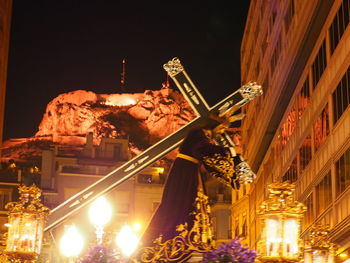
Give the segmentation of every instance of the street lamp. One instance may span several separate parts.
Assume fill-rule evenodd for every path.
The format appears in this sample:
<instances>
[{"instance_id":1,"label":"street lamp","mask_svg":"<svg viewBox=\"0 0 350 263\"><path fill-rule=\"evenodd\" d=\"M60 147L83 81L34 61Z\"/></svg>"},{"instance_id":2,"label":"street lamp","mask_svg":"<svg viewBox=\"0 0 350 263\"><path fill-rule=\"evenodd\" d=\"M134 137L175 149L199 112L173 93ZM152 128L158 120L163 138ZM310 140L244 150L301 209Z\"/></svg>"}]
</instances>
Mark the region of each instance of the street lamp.
<instances>
[{"instance_id":1,"label":"street lamp","mask_svg":"<svg viewBox=\"0 0 350 263\"><path fill-rule=\"evenodd\" d=\"M306 209L306 205L294 200L293 194L295 190L295 185L288 182L268 184L269 195L267 200L263 201L258 210L257 213L263 225L262 237L258 243L258 259L262 262L298 262L302 257L302 241L299 237L300 232L301 220Z\"/></svg>"},{"instance_id":2,"label":"street lamp","mask_svg":"<svg viewBox=\"0 0 350 263\"><path fill-rule=\"evenodd\" d=\"M18 202L11 202L6 205L6 207L9 211L8 222L9 220L8 229L8 235L5 252L9 259L13 261L19 261L21 262L35 260L40 253L42 242L44 225L50 209L43 205L40 200L41 190L34 185L28 187L22 184L19 188L20 197Z\"/></svg>"},{"instance_id":3,"label":"street lamp","mask_svg":"<svg viewBox=\"0 0 350 263\"><path fill-rule=\"evenodd\" d=\"M96 231L97 242L98 244L102 244L102 240L104 232L104 227L110 220L112 215L112 211L111 206L110 206L105 198L101 196L94 201L89 210L89 216L90 220L95 227Z\"/></svg>"},{"instance_id":4,"label":"street lamp","mask_svg":"<svg viewBox=\"0 0 350 263\"><path fill-rule=\"evenodd\" d=\"M65 257L70 258L74 263L74 258L78 256L80 253L84 245L84 241L83 238L74 225L70 225L65 228L65 233L63 236L60 241L60 249L62 253Z\"/></svg>"},{"instance_id":5,"label":"street lamp","mask_svg":"<svg viewBox=\"0 0 350 263\"><path fill-rule=\"evenodd\" d=\"M316 224L311 227L310 232L310 236L309 234L310 239L306 241L305 249L304 254L304 263L334 263L334 253L335 245L330 241L328 237L330 230L329 225Z\"/></svg>"},{"instance_id":6,"label":"street lamp","mask_svg":"<svg viewBox=\"0 0 350 263\"><path fill-rule=\"evenodd\" d=\"M138 245L139 240L137 236L130 227L131 226L125 225L124 225L121 230L116 237L116 241L117 245L121 250L123 255L127 256L128 257L134 252Z\"/></svg>"}]
</instances>

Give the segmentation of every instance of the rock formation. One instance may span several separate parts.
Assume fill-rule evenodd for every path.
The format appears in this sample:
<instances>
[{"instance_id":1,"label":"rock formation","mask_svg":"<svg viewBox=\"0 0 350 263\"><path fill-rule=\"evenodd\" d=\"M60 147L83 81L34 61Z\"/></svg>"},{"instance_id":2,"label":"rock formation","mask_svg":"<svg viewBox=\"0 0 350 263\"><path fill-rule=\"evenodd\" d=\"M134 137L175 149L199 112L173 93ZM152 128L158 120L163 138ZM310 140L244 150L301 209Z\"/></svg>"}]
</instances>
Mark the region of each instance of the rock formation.
<instances>
[{"instance_id":1,"label":"rock formation","mask_svg":"<svg viewBox=\"0 0 350 263\"><path fill-rule=\"evenodd\" d=\"M147 148L156 142L175 131L194 118L195 114L187 102L178 91L163 87L159 90L147 90L143 93L127 94L96 94L90 91L79 90L59 95L48 104L38 130L33 137L21 139L12 139L3 143L2 157L18 160L28 160L38 158L41 154L41 150L55 145L70 146L72 151L77 150L86 143L86 134L92 132L94 136L94 143L98 144L102 137L116 138L121 137L128 138L130 142L130 150L135 154Z\"/></svg>"}]
</instances>

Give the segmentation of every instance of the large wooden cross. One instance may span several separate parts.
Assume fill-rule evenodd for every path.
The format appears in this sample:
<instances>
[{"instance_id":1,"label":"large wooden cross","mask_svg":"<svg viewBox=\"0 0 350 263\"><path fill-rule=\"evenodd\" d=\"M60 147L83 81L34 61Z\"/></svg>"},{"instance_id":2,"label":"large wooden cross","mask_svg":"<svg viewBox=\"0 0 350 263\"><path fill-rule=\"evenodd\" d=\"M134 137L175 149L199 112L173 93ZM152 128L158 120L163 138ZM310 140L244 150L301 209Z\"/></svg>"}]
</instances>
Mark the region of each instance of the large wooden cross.
<instances>
[{"instance_id":1,"label":"large wooden cross","mask_svg":"<svg viewBox=\"0 0 350 263\"><path fill-rule=\"evenodd\" d=\"M98 197L109 192L119 185L156 161L162 158L168 153L180 145L184 138L190 130L196 127L204 122L205 117L212 113L225 112L235 105L240 107L242 106L257 96L261 95L261 87L253 83L249 83L243 86L221 101L210 108L187 74L178 58L174 58L163 66L168 73L196 113L197 117L177 131L163 139L140 154L114 170L102 178L70 198L52 210L49 216L45 231L51 230L77 211ZM221 140L220 144L232 145L230 138L226 134Z\"/></svg>"}]
</instances>

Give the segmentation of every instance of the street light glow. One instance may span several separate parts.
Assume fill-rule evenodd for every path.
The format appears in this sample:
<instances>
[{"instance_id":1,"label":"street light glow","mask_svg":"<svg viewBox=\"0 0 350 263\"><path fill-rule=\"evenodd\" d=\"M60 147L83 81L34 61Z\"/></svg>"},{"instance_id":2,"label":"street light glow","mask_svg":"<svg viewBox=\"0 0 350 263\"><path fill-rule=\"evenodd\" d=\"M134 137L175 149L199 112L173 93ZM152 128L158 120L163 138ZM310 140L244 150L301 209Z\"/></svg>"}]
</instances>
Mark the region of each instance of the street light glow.
<instances>
[{"instance_id":1,"label":"street light glow","mask_svg":"<svg viewBox=\"0 0 350 263\"><path fill-rule=\"evenodd\" d=\"M102 196L96 199L91 206L89 210L89 217L91 221L95 226L99 226L102 227L108 223L112 216L112 210L109 204L106 199Z\"/></svg>"},{"instance_id":2,"label":"street light glow","mask_svg":"<svg viewBox=\"0 0 350 263\"><path fill-rule=\"evenodd\" d=\"M125 256L129 256L134 252L138 245L138 243L139 241L137 236L128 225L124 225L116 238L116 242L118 246L121 250L122 252Z\"/></svg>"},{"instance_id":3,"label":"street light glow","mask_svg":"<svg viewBox=\"0 0 350 263\"><path fill-rule=\"evenodd\" d=\"M141 224L137 222L135 224L134 222L133 229L136 233L137 232L141 230Z\"/></svg>"},{"instance_id":4,"label":"street light glow","mask_svg":"<svg viewBox=\"0 0 350 263\"><path fill-rule=\"evenodd\" d=\"M60 241L60 249L63 255L67 257L75 257L79 255L83 247L84 243L83 237L81 235L77 229L74 225L70 225L65 231L65 233L63 236Z\"/></svg>"}]
</instances>

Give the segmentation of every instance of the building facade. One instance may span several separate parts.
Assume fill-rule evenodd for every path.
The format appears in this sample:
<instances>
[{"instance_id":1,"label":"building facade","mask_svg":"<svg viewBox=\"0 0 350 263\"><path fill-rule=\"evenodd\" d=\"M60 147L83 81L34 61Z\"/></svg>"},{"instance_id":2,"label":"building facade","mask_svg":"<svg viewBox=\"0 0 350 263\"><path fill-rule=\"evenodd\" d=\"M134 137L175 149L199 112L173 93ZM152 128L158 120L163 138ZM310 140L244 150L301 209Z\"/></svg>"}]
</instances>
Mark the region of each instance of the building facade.
<instances>
[{"instance_id":1,"label":"building facade","mask_svg":"<svg viewBox=\"0 0 350 263\"><path fill-rule=\"evenodd\" d=\"M5 101L6 88L7 76L8 54L9 50L10 32L11 19L12 11L12 0L0 0L0 145L2 144L3 130L4 117Z\"/></svg>"},{"instance_id":2,"label":"building facade","mask_svg":"<svg viewBox=\"0 0 350 263\"><path fill-rule=\"evenodd\" d=\"M99 145L93 145L93 136L91 132L86 138L86 145L79 151L74 154L71 148L67 149L57 147L53 149L43 151L42 157L41 181L40 186L43 191L43 203L48 207L53 208L62 203L69 198L97 181L123 164L131 158L127 139L102 138ZM116 187L106 195L113 207L115 223L113 227L117 228L126 223L130 224L136 221L145 226L160 202L165 182L165 172L163 167L154 167L152 166L145 169L136 175ZM81 214L87 209L83 209L78 213ZM74 220L74 216L70 220Z\"/></svg>"},{"instance_id":3,"label":"building facade","mask_svg":"<svg viewBox=\"0 0 350 263\"><path fill-rule=\"evenodd\" d=\"M246 194L241 193L233 202L232 222L238 233L243 233L245 227L243 217L248 221L246 241L250 247L256 247L261 231L261 226L257 220L256 210L266 196L266 185L276 181L290 181L296 184L296 199L302 202L308 207L302 227L302 238L306 239L311 226L316 223L329 224L331 228L330 239L338 245L337 254L343 253L343 258L337 257L338 262L344 262L349 259L350 235L350 76L350 0L317 0L307 1L299 0L271 1L252 0L250 6L241 48L241 77L243 84L253 79L263 86L264 94L250 103L243 109L247 116L242 123L242 143L245 157L257 174L257 180L246 189ZM235 209L243 206L245 210Z\"/></svg>"}]
</instances>

